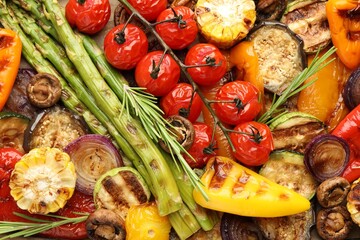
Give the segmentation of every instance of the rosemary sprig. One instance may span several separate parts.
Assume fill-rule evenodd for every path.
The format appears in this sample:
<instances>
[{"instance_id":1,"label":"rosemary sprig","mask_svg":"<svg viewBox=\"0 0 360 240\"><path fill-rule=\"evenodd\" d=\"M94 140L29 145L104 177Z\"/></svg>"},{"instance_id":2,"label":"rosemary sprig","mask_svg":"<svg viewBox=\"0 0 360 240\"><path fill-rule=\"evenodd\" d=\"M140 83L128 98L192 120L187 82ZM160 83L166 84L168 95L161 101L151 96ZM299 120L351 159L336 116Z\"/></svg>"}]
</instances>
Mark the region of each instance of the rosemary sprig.
<instances>
[{"instance_id":1,"label":"rosemary sprig","mask_svg":"<svg viewBox=\"0 0 360 240\"><path fill-rule=\"evenodd\" d=\"M336 52L336 49L333 45L326 53L319 57L319 53L318 51L310 65L301 72L291 83L282 94L278 97L274 96L274 100L268 111L266 112L257 120L258 122L268 124L274 120L274 114L278 112L280 107L291 97L295 95L312 84L317 80L316 78L304 84L305 81L325 67L330 63L336 59L334 58L326 61L332 54ZM281 116L281 114L277 116Z\"/></svg>"},{"instance_id":2,"label":"rosemary sprig","mask_svg":"<svg viewBox=\"0 0 360 240\"><path fill-rule=\"evenodd\" d=\"M20 237L27 237L35 235L43 232L47 230L67 224L76 224L84 221L88 218L88 214L78 214L82 216L72 218L54 215L45 215L47 216L59 219L60 220L56 221L40 219L15 212L13 214L28 220L33 221L34 222L20 222L0 221L0 234L10 234L0 238L0 240L3 240L11 238Z\"/></svg>"}]
</instances>

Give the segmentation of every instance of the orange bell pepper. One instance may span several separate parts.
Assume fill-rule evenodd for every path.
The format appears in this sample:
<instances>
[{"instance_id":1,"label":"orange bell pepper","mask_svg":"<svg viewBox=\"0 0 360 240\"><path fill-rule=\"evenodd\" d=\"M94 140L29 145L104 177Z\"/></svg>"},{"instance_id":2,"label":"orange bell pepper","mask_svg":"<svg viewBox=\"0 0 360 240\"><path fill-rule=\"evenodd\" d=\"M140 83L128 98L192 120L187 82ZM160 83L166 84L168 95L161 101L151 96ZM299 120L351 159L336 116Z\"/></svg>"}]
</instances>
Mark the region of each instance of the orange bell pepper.
<instances>
[{"instance_id":1,"label":"orange bell pepper","mask_svg":"<svg viewBox=\"0 0 360 240\"><path fill-rule=\"evenodd\" d=\"M8 29L0 28L0 112L5 104L10 94L17 75L20 64L21 58L22 44L20 39L18 35L13 31Z\"/></svg>"},{"instance_id":2,"label":"orange bell pepper","mask_svg":"<svg viewBox=\"0 0 360 240\"><path fill-rule=\"evenodd\" d=\"M360 2L355 0L329 0L326 4L326 13L329 24L331 34L331 38L334 45L337 49L337 54L343 63L350 69L354 69L360 65L360 34L359 36L360 29L359 18L360 14L359 10Z\"/></svg>"},{"instance_id":3,"label":"orange bell pepper","mask_svg":"<svg viewBox=\"0 0 360 240\"><path fill-rule=\"evenodd\" d=\"M209 199L205 199L198 189L194 189L193 193L194 199L197 203L205 208L244 216L255 217L277 217L291 215L305 211L310 208L310 203L308 199L290 189L275 183L253 171L228 158L217 156L209 160L206 166L205 173L202 175L201 180L204 186L204 190Z\"/></svg>"},{"instance_id":4,"label":"orange bell pepper","mask_svg":"<svg viewBox=\"0 0 360 240\"><path fill-rule=\"evenodd\" d=\"M305 81L305 84L315 78L318 78L313 84L301 91L298 98L297 105L299 111L311 114L319 119L329 126L329 130L333 129L346 115L348 111L341 96L344 83L346 82L351 72L348 68L346 68L337 55L333 54L330 58L335 58L335 61L333 61L324 68ZM312 62L314 55L308 56L308 65ZM321 55L328 49L325 49L319 54Z\"/></svg>"}]
</instances>

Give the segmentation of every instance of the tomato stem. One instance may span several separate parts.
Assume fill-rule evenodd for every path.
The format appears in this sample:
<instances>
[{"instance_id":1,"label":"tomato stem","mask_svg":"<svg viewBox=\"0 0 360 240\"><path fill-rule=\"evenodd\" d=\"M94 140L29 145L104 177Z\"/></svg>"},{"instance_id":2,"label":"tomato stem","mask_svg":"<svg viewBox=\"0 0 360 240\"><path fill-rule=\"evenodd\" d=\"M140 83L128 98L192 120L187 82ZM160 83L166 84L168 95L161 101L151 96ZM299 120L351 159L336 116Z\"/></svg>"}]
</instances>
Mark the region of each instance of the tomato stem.
<instances>
[{"instance_id":1,"label":"tomato stem","mask_svg":"<svg viewBox=\"0 0 360 240\"><path fill-rule=\"evenodd\" d=\"M77 0L77 2L81 5L83 5L84 4L86 0Z\"/></svg>"},{"instance_id":2,"label":"tomato stem","mask_svg":"<svg viewBox=\"0 0 360 240\"><path fill-rule=\"evenodd\" d=\"M250 136L252 141L253 141L258 144L262 141L263 137L260 133L260 132L257 128L250 124L249 126L250 126L251 133L250 133L239 131L228 129L226 130L229 132L240 134L247 135L245 136Z\"/></svg>"},{"instance_id":3,"label":"tomato stem","mask_svg":"<svg viewBox=\"0 0 360 240\"><path fill-rule=\"evenodd\" d=\"M166 52L167 50L165 49L159 61L158 65L157 66L154 59L152 62L152 70L150 74L151 78L155 80L156 78L157 80L160 70L160 66L163 61L165 57Z\"/></svg>"},{"instance_id":4,"label":"tomato stem","mask_svg":"<svg viewBox=\"0 0 360 240\"><path fill-rule=\"evenodd\" d=\"M220 61L217 65L216 63L216 59L214 58L210 58L212 57L207 56L205 61L207 62L205 64L191 65L182 65L182 67L187 68L205 67L209 66L212 67L217 67L222 65L222 61Z\"/></svg>"},{"instance_id":5,"label":"tomato stem","mask_svg":"<svg viewBox=\"0 0 360 240\"><path fill-rule=\"evenodd\" d=\"M174 17L161 21L153 23L154 24L150 24L151 26L155 26L162 23L174 22L177 23L179 29L183 29L186 28L187 24L187 22L183 20L183 16L181 15L182 14L178 15L173 8L171 8L172 11L174 15Z\"/></svg>"},{"instance_id":6,"label":"tomato stem","mask_svg":"<svg viewBox=\"0 0 360 240\"><path fill-rule=\"evenodd\" d=\"M134 15L134 13L132 13L129 17L125 23L123 27L120 31L115 34L114 41L119 44L121 44L125 43L126 40L125 33L126 28L130 22Z\"/></svg>"}]
</instances>

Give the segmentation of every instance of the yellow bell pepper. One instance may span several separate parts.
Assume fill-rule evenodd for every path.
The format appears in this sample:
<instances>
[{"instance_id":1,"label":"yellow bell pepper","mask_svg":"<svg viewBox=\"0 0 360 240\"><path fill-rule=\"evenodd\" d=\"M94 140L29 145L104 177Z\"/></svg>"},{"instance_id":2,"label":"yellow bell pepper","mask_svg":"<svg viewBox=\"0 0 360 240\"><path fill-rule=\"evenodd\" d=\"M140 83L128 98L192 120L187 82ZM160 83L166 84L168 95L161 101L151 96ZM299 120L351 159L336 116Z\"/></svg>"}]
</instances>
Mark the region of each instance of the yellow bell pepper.
<instances>
[{"instance_id":1,"label":"yellow bell pepper","mask_svg":"<svg viewBox=\"0 0 360 240\"><path fill-rule=\"evenodd\" d=\"M251 170L246 168L229 158L216 156L218 157L211 158L206 167L206 170L201 179L204 185L204 190L209 199L205 199L199 190L194 190L193 195L196 202L200 205L206 208L239 215L253 217L278 217L296 214L310 209L310 204L309 200L294 191L275 183Z\"/></svg>"}]
</instances>

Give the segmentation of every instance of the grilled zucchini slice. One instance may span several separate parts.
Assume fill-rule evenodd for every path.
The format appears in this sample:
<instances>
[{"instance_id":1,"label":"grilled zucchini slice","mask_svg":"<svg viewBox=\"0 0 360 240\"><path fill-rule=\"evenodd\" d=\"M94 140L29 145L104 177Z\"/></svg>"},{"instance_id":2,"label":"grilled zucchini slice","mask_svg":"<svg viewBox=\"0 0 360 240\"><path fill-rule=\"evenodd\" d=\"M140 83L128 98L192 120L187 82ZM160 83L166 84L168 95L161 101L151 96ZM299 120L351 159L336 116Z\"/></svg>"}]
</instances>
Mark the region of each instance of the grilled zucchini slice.
<instances>
[{"instance_id":1,"label":"grilled zucchini slice","mask_svg":"<svg viewBox=\"0 0 360 240\"><path fill-rule=\"evenodd\" d=\"M115 211L125 221L128 210L131 206L145 203L149 201L151 193L143 178L141 176L134 168L128 167L119 167L111 170L107 172L100 177L95 184L94 193L94 202L97 208L103 208Z\"/></svg>"}]
</instances>

